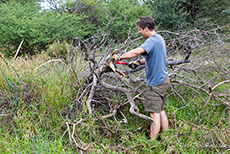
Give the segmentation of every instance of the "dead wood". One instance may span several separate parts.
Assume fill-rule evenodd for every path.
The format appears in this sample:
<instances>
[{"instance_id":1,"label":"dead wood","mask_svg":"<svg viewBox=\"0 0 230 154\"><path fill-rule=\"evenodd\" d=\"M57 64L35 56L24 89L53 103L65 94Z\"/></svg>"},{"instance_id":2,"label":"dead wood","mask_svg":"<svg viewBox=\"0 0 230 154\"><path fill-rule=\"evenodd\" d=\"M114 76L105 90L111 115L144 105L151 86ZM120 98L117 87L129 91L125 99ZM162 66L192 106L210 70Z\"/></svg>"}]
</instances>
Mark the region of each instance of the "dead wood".
<instances>
[{"instance_id":1,"label":"dead wood","mask_svg":"<svg viewBox=\"0 0 230 154\"><path fill-rule=\"evenodd\" d=\"M225 40L229 38L229 35L226 36L217 32L222 28L207 31L196 29L189 31L180 32L176 33L168 31L157 31L166 39L167 53L167 65L172 85L169 96L173 96L181 105L181 107L176 109L174 113L172 113L174 117L174 125L176 130L179 129L176 119L176 112L187 107L192 106L196 104L200 104L201 110L197 117L192 117L191 121L181 120L185 123L189 124L192 128L184 134L188 135L194 128L198 128L201 130L210 131L214 133L222 130L215 128L206 127L205 125L200 124L200 122L208 112L213 112L206 110L207 106L213 106L213 108L221 104L224 104L228 110L226 111L230 112L230 91L228 87L230 82L229 78L230 70L229 71L230 64L229 57L230 59L229 45ZM103 119L112 117L116 120L117 115L121 114L123 119L120 122L128 123L126 116L120 110L123 106L129 104L129 112L134 115L151 122L151 118L139 112L138 103L143 101L142 97L145 85L145 74L144 70L145 66L140 66L135 69L130 69L120 65L111 65L106 61L106 57L111 54L112 49L111 40L109 41L110 47L105 49L104 53L96 54L97 49L103 49L101 46L107 41L105 36L100 35L101 38L100 45L95 44L95 41L92 43L85 41L83 47L87 47L85 55L85 60L87 61L87 65L82 73L83 77L87 79L85 89L82 89L82 93L80 97L75 99L80 103L83 96L87 96L86 106L89 113L94 114L96 109L103 107L106 114L99 117ZM129 35L122 45L115 47L120 54L125 47L133 48L139 46L138 41L142 38L136 38L136 35ZM194 102L195 98L199 98L201 102ZM228 121L230 128L230 115ZM95 38L99 38L98 34ZM118 70L121 70L120 75ZM190 91L188 96L188 91Z\"/></svg>"},{"instance_id":2,"label":"dead wood","mask_svg":"<svg viewBox=\"0 0 230 154\"><path fill-rule=\"evenodd\" d=\"M88 98L86 102L86 106L88 110L88 111L91 115L93 112L92 103L96 101L95 100L94 98L97 92L97 88L102 89L102 87L107 90L120 92L125 94L127 98L130 105L130 110L129 108L130 113L148 121L151 122L152 120L151 118L147 116L140 113L138 108L135 103L130 88L133 89L127 82L127 81L129 77L126 78L125 75L140 71L145 67L141 66L136 69L132 70L133 69L127 69L123 71L120 71L117 66L114 65L110 60L110 59L101 58L97 58L95 53L96 49L92 51L91 56L89 52L88 54L89 49L87 48L86 48L85 53L85 60L88 61L89 69L86 69L91 72L89 72L90 76L87 76L88 80L87 82L92 83L90 90L88 94ZM167 63L168 67L173 68L174 65L178 65L189 62L189 58L192 52L191 53L192 48L190 45L189 47L185 47L187 48L187 52L185 58L178 60L168 60ZM115 85L112 83L105 82L104 80L109 79L111 78L118 79L119 82L122 82L122 85L126 85L128 87L122 87ZM119 52L122 48L124 48L127 43L127 42L132 41L129 37L120 49L119 49L115 52ZM129 82L130 81L137 82L144 81L143 79L139 78L140 79L130 78ZM103 117L107 117L114 116L117 110L117 108L113 109L112 114ZM86 45L83 41L78 38L77 38L79 42L83 43L84 47L86 47L90 46L91 45ZM111 56L111 53L108 54ZM103 56L106 57L108 56ZM121 75L123 76L118 76Z\"/></svg>"},{"instance_id":3,"label":"dead wood","mask_svg":"<svg viewBox=\"0 0 230 154\"><path fill-rule=\"evenodd\" d=\"M127 89L111 85L110 85L106 83L102 82L102 86L108 89L125 93L127 97L131 107L130 108L129 110L131 114L135 115L141 118L150 121L148 122L152 122L152 118L149 117L140 113L139 114L139 110L134 101L132 97L130 92Z\"/></svg>"},{"instance_id":4,"label":"dead wood","mask_svg":"<svg viewBox=\"0 0 230 154\"><path fill-rule=\"evenodd\" d=\"M77 149L81 152L86 151L89 147L90 145L85 144L80 138L80 136L79 136L77 131L76 128L77 125L80 125L83 120L84 119L80 119L77 123L72 123L66 122L66 126L67 128L63 135L62 134L62 138L66 133L68 133L70 144L73 147Z\"/></svg>"}]
</instances>

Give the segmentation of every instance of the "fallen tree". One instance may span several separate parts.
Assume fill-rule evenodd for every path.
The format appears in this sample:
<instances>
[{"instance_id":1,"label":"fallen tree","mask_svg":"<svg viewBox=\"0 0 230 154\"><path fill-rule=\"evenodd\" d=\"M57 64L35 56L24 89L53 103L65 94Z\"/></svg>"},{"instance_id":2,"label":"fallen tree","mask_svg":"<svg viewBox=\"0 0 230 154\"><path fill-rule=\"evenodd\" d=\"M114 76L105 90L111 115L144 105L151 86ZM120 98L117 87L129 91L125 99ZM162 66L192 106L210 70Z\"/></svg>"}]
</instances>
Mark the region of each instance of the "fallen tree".
<instances>
[{"instance_id":1,"label":"fallen tree","mask_svg":"<svg viewBox=\"0 0 230 154\"><path fill-rule=\"evenodd\" d=\"M198 126L199 120L204 113L207 104L212 104L213 100L220 102L226 106L230 112L229 74L230 64L229 59L230 58L228 44L224 41L229 38L229 35L222 35L217 32L225 27L220 27L220 28L207 31L196 29L189 31L177 33L166 31L159 31L160 34L163 35L166 41L167 49L167 64L172 85L170 96L174 96L178 102L183 102L183 106L186 106L196 99L194 97L200 97L201 103L203 106L202 110L197 117L188 122L183 119L181 121L191 125L190 132L194 127ZM84 59L87 63L86 67L81 74L85 79L85 89L82 89L80 97L75 98L77 104L83 107L85 103L89 114L94 114L96 109L104 108L106 114L101 116L101 118L106 118L113 117L116 121L116 114L122 115L121 123L128 123L126 116L121 112L120 108L126 104L130 104L129 112L134 115L151 122L151 118L144 114L140 113L138 108L135 102L141 103L144 99L140 97L144 93L143 85L145 85L144 66L141 66L133 70L125 67L116 65L107 60L106 57L111 54L114 49L111 48L103 49L102 45L106 44L106 36L101 36L103 39L97 44L88 41L83 41L76 37L76 42L78 42L78 49L84 50ZM137 47L141 38L136 38L130 39L135 35L131 35L122 45L116 47L118 48L117 52L121 52L124 48ZM191 91L191 96L185 95L185 91L189 90ZM97 51L102 49L106 52L102 54L98 54ZM124 98L117 98L114 96L124 96ZM84 103L82 98L88 98ZM175 120L175 129L177 129L177 125ZM211 128L206 130L216 130ZM230 118L229 121L229 127L230 125Z\"/></svg>"},{"instance_id":2,"label":"fallen tree","mask_svg":"<svg viewBox=\"0 0 230 154\"><path fill-rule=\"evenodd\" d=\"M152 120L151 118L147 116L140 113L138 108L136 105L132 96L132 92L127 88L120 87L111 83L107 83L103 81L107 78L111 78L113 75L113 78L119 78L120 81L126 82L123 80L126 80L125 74L128 74L142 70L144 67L144 65L140 66L135 69L128 69L122 72L113 63L110 58L106 60L100 64L95 59L95 53L91 54L94 56L86 58L84 58L94 65L89 69L93 72L89 73L92 74L87 78L90 78L90 84L92 81L92 84L88 99L86 103L87 108L90 115L93 111L93 110L91 106L94 99L92 98L95 96L96 88L97 87L108 89L113 91L117 91L125 94L127 97L130 104L130 113L151 122ZM178 65L189 62L189 58L191 54L191 47L188 47L187 55L183 59L179 60L172 60L166 62L169 67L173 67L174 65ZM123 77L118 77L117 74L113 73L117 73ZM110 73L110 75L105 75L103 74L108 74L106 73ZM119 50L115 50L116 53L118 51L122 49L120 49ZM115 111L112 112L115 113Z\"/></svg>"}]
</instances>

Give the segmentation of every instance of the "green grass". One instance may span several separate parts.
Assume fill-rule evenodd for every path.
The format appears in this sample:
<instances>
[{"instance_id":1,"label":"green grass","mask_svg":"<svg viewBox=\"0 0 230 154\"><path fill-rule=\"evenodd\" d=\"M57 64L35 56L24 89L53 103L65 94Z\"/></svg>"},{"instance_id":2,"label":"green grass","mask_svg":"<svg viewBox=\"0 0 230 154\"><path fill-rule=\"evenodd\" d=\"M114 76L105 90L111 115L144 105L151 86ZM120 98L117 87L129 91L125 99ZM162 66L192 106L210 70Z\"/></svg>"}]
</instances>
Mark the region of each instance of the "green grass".
<instances>
[{"instance_id":1,"label":"green grass","mask_svg":"<svg viewBox=\"0 0 230 154\"><path fill-rule=\"evenodd\" d=\"M79 124L75 126L74 136L78 143L82 143L82 147L87 147L86 153L163 153L214 153L229 152L224 148L218 148L204 147L204 143L215 146L221 145L218 139L221 139L226 145L230 144L227 134L225 133L228 129L228 115L226 106L215 100L211 99L197 123L201 128L194 127L189 134L185 134L191 129L191 125L182 121L182 119L193 124L202 110L207 96L202 92L200 96L195 92L180 85L173 86L185 99L185 101L174 95L170 90L166 105L166 112L169 118L170 125L170 129L166 132L160 134L160 140L152 140L148 139L149 127L149 123L141 118L134 116L129 113L129 104L120 108L121 112L126 115L129 124L122 124L118 121L124 119L119 112L115 115L116 119L110 118L102 120L100 116L107 114L106 107L96 108L97 115L89 115L85 112L76 112L75 99L81 86L77 83L74 75L68 65L52 62L40 68L36 72L34 69L49 60L45 54L41 54L32 60L26 61L20 58L14 66L21 79L18 79L14 71L6 66L4 63L0 63L0 86L3 87L0 91L1 114L0 119L0 153L80 153L75 146L71 146L66 122L68 122L70 127L69 133L73 133L73 124L82 120ZM227 91L228 86L224 85L216 89L217 92ZM119 97L118 104L126 99L122 93ZM142 105L137 101L140 112L144 114ZM204 129L220 129L223 131L209 131ZM81 68L77 67L77 72L80 72L84 65L80 64ZM78 73L80 83L84 81ZM83 97L82 102L87 99ZM111 99L116 99L116 96ZM140 89L145 88L141 86Z\"/></svg>"},{"instance_id":2,"label":"green grass","mask_svg":"<svg viewBox=\"0 0 230 154\"><path fill-rule=\"evenodd\" d=\"M52 137L49 137L53 135L51 131L45 131L40 129L35 129L36 133L29 132L29 131L25 134L23 136L15 134L13 135L9 134L5 134L5 132L5 131L1 129L0 131L1 135L4 134L4 138L1 138L1 153L51 153L64 153L73 151L74 150L65 149L65 145L63 145L63 141L59 138L50 138Z\"/></svg>"}]
</instances>

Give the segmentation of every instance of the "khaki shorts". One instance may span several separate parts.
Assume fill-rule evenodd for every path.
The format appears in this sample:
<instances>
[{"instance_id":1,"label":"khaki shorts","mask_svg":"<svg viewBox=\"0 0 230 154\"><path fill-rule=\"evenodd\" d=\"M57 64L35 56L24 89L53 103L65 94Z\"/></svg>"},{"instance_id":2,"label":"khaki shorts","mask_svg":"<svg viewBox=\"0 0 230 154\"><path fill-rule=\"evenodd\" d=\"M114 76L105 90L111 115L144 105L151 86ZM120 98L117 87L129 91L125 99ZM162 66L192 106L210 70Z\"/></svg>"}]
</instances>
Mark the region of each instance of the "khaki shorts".
<instances>
[{"instance_id":1,"label":"khaki shorts","mask_svg":"<svg viewBox=\"0 0 230 154\"><path fill-rule=\"evenodd\" d=\"M170 87L170 80L168 76L167 76L164 81L160 85L149 87L148 86L146 87L145 96L145 100L143 104L144 106L144 110L147 112L160 113L160 111L164 110L165 103L166 99L166 95L168 90Z\"/></svg>"}]
</instances>

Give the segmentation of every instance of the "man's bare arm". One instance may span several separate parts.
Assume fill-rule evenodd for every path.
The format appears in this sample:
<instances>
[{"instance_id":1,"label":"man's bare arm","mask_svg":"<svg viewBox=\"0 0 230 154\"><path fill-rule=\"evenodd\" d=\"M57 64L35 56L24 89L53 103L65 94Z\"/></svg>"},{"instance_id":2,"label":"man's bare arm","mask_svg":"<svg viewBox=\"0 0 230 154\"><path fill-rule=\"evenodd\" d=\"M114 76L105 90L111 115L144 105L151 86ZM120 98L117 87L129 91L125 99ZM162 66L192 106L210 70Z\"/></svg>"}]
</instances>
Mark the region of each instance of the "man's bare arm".
<instances>
[{"instance_id":1,"label":"man's bare arm","mask_svg":"<svg viewBox=\"0 0 230 154\"><path fill-rule=\"evenodd\" d=\"M141 54L145 52L145 51L142 47L138 47L136 48L131 50L125 53L120 56L120 59L128 59L136 57ZM146 61L142 60L141 63L143 61L144 62Z\"/></svg>"}]
</instances>

